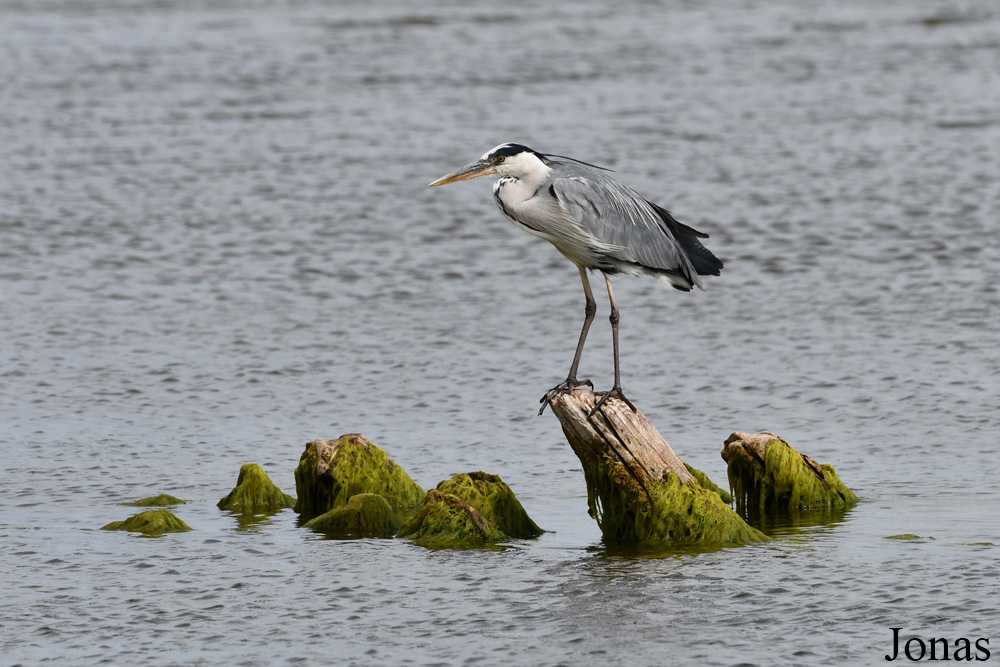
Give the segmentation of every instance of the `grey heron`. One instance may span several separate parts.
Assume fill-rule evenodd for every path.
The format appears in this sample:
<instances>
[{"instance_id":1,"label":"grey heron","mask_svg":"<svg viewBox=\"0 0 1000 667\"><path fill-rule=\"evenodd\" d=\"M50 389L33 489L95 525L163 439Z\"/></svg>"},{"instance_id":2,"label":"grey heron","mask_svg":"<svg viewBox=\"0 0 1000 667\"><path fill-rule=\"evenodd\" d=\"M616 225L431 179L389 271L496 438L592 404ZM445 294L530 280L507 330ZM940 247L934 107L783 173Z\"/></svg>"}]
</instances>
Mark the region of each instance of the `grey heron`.
<instances>
[{"instance_id":1,"label":"grey heron","mask_svg":"<svg viewBox=\"0 0 1000 667\"><path fill-rule=\"evenodd\" d=\"M699 241L709 235L678 222L669 212L608 175L608 170L567 157L540 153L520 144L504 142L475 161L428 184L433 187L468 179L499 176L493 186L494 199L504 216L520 229L550 242L568 259L578 267L586 299L585 318L574 357L566 380L549 390L541 399L540 415L555 396L568 393L583 385L594 386L590 380L577 380L577 373L588 332L597 310L587 274L588 270L598 270L604 275L610 302L614 360L614 385L594 406L591 415L612 396L621 399L634 411L635 407L623 393L620 378L618 335L619 315L611 284L611 275L622 273L635 276L650 275L664 285L683 291L696 287L703 289L701 275L719 275L724 264Z\"/></svg>"}]
</instances>

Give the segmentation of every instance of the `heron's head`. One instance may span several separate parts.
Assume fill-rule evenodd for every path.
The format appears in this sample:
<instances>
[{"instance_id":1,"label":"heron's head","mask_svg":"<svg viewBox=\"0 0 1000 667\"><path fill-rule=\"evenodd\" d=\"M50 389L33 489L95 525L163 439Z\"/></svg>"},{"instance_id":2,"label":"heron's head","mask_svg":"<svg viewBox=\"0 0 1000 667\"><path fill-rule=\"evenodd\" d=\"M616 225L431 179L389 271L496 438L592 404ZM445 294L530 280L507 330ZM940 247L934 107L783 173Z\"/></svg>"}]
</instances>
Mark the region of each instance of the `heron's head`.
<instances>
[{"instance_id":1,"label":"heron's head","mask_svg":"<svg viewBox=\"0 0 1000 667\"><path fill-rule=\"evenodd\" d=\"M488 177L493 175L521 178L532 173L543 172L548 169L543 156L539 153L523 145L514 143L504 143L492 149L475 162L444 176L429 184L430 187L443 185L463 180Z\"/></svg>"}]
</instances>

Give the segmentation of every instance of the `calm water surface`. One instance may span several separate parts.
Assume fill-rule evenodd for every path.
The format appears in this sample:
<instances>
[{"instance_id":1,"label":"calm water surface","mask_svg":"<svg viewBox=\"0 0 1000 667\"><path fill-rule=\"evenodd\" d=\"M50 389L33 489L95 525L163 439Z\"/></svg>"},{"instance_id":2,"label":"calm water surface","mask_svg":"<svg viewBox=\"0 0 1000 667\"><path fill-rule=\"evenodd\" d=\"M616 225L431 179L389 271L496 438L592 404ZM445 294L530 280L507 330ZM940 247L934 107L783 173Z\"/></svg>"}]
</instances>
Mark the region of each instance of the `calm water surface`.
<instances>
[{"instance_id":1,"label":"calm water surface","mask_svg":"<svg viewBox=\"0 0 1000 667\"><path fill-rule=\"evenodd\" d=\"M996 278L1000 192L1000 14L994 2L710 2L436 4L425 2L174 2L38 0L0 3L0 562L0 664L266 665L275 664L882 664L895 626L906 636L985 637L1000 661L1000 427L1000 299ZM624 388L687 461L725 482L720 446L731 431L773 430L820 461L832 463L864 502L844 515L768 527L778 539L764 546L699 554L628 553L606 548L586 510L584 477L553 416L535 417L538 397L567 372L583 312L576 270L551 247L503 221L483 181L430 190L425 184L508 139L600 164L712 237L710 245L728 266L701 294L667 292L651 281L619 280ZM401 540L328 541L298 527L290 511L246 527L213 505L232 488L241 463L258 461L286 492L306 440L362 431L427 488L456 473L480 469L503 476L547 534L497 551L430 552ZM193 500L176 512L196 530L155 540L97 529L132 512L117 503L162 492ZM610 340L603 298L581 371L603 389L612 383Z\"/></svg>"}]
</instances>

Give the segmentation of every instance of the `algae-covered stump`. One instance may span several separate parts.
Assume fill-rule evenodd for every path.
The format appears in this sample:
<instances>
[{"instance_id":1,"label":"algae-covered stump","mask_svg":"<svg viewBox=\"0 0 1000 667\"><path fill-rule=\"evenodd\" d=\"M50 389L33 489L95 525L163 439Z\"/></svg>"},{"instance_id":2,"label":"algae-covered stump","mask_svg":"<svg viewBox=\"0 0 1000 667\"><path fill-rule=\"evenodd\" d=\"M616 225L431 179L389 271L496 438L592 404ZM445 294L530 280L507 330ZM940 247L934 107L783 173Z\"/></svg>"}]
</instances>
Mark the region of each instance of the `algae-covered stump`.
<instances>
[{"instance_id":1,"label":"algae-covered stump","mask_svg":"<svg viewBox=\"0 0 1000 667\"><path fill-rule=\"evenodd\" d=\"M262 514L275 512L294 505L296 499L283 493L269 478L260 465L253 463L247 463L241 467L236 486L226 497L221 499L217 505L220 509L245 514Z\"/></svg>"},{"instance_id":2,"label":"algae-covered stump","mask_svg":"<svg viewBox=\"0 0 1000 667\"><path fill-rule=\"evenodd\" d=\"M186 504L187 501L180 499L168 494L159 494L161 495L146 498L135 501L124 502L123 505L145 507L159 507Z\"/></svg>"},{"instance_id":3,"label":"algae-covered stump","mask_svg":"<svg viewBox=\"0 0 1000 667\"><path fill-rule=\"evenodd\" d=\"M408 538L425 547L461 549L489 546L512 538L527 539L538 537L544 531L533 522L508 485L498 476L478 471L456 475L438 484L437 488L428 492L423 503L400 531L399 536Z\"/></svg>"},{"instance_id":4,"label":"algae-covered stump","mask_svg":"<svg viewBox=\"0 0 1000 667\"><path fill-rule=\"evenodd\" d=\"M167 533L190 531L191 529L185 522L175 516L168 510L158 509L160 510L148 510L132 516L125 520L112 522L102 527L102 530L116 530L138 532L148 536L155 536Z\"/></svg>"},{"instance_id":5,"label":"algae-covered stump","mask_svg":"<svg viewBox=\"0 0 1000 667\"><path fill-rule=\"evenodd\" d=\"M568 441L582 463L586 480L590 515L597 520L606 542L615 544L632 543L719 546L759 542L767 539L762 533L746 524L722 499L717 492L703 487L650 422L639 411L633 411L622 401L612 397L591 417L597 398L590 390L578 389L553 399L550 405L561 424Z\"/></svg>"},{"instance_id":6,"label":"algae-covered stump","mask_svg":"<svg viewBox=\"0 0 1000 667\"><path fill-rule=\"evenodd\" d=\"M544 532L529 516L510 488L499 476L479 471L459 474L437 485L437 491L459 497L477 510L507 536L512 538L527 539L538 537Z\"/></svg>"},{"instance_id":7,"label":"algae-covered stump","mask_svg":"<svg viewBox=\"0 0 1000 667\"><path fill-rule=\"evenodd\" d=\"M733 501L733 497L729 492L723 489L710 480L704 472L700 471L685 463L686 468L695 478L701 486L718 494L722 500L727 505L731 505Z\"/></svg>"},{"instance_id":8,"label":"algae-covered stump","mask_svg":"<svg viewBox=\"0 0 1000 667\"><path fill-rule=\"evenodd\" d=\"M388 502L381 496L374 494L357 494L349 499L346 505L329 511L308 521L303 526L323 533L331 537L346 538L354 538L373 537L386 538L395 536L402 526L402 521L392 510Z\"/></svg>"},{"instance_id":9,"label":"algae-covered stump","mask_svg":"<svg viewBox=\"0 0 1000 667\"><path fill-rule=\"evenodd\" d=\"M359 494L376 494L383 497L397 514L416 508L426 496L423 489L414 482L404 470L393 462L382 449L373 444L360 434L347 434L334 441L318 439L308 443L295 472L295 476L298 499L294 508L300 515L300 520L306 521L347 504L350 498Z\"/></svg>"},{"instance_id":10,"label":"algae-covered stump","mask_svg":"<svg viewBox=\"0 0 1000 667\"><path fill-rule=\"evenodd\" d=\"M725 442L721 457L728 463L728 475L739 512L751 511L763 515L814 508L842 509L855 504L858 498L842 482L831 465L818 463L810 457L796 451L783 439L770 432L751 434L736 431Z\"/></svg>"},{"instance_id":11,"label":"algae-covered stump","mask_svg":"<svg viewBox=\"0 0 1000 667\"><path fill-rule=\"evenodd\" d=\"M456 495L443 493L435 489L427 492L424 502L413 517L401 531L398 536L409 538L419 545L434 549L443 548L456 549L481 547L491 545L504 540L506 536L496 525L470 504Z\"/></svg>"}]
</instances>

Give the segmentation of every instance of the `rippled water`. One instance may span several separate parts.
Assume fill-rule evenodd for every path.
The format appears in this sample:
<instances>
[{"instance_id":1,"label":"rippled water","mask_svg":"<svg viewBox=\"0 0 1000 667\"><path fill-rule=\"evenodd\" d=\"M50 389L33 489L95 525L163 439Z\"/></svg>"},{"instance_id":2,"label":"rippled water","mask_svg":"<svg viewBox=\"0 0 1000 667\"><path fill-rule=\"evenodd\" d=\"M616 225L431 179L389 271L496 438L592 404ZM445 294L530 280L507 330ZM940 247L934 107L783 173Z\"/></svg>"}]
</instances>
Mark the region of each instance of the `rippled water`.
<instances>
[{"instance_id":1,"label":"rippled water","mask_svg":"<svg viewBox=\"0 0 1000 667\"><path fill-rule=\"evenodd\" d=\"M1000 209L1000 15L994 2L806 2L433 4L424 2L288 3L27 0L0 3L0 446L1 660L2 664L386 664L882 664L893 634L985 638L1000 653L998 479L1000 375L997 214ZM772 544L704 554L655 554L606 549L589 516L581 471L553 416L535 417L539 395L566 374L583 312L577 273L554 249L505 223L482 181L429 190L425 184L507 139L611 167L618 177L712 235L710 246L728 265L703 294L674 294L649 281L619 280L624 388L686 460L724 483L720 446L732 430L772 430L837 471L864 501L843 516L771 526ZM496 552L430 552L401 540L327 541L297 527L290 511L248 527L215 508L245 461L260 462L283 489L294 494L293 469L307 439L363 431L427 488L457 472L481 469L503 476L547 534ZM162 492L193 500L176 512L196 530L155 540L96 530L132 512L116 503ZM604 299L580 370L605 389L613 379Z\"/></svg>"}]
</instances>

